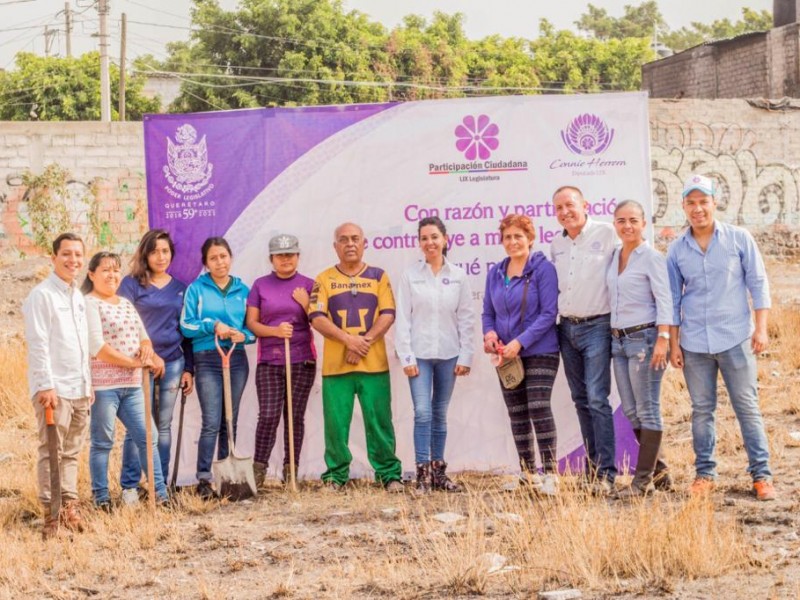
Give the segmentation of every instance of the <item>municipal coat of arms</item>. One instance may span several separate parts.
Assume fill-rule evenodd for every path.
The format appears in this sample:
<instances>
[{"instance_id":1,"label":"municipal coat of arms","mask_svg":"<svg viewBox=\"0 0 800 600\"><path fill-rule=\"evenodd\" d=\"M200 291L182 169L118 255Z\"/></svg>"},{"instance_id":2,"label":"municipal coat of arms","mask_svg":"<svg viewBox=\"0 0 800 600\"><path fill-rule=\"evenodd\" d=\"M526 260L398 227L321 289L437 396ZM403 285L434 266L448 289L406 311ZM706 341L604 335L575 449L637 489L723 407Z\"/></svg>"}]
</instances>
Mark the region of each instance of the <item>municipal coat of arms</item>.
<instances>
[{"instance_id":1,"label":"municipal coat of arms","mask_svg":"<svg viewBox=\"0 0 800 600\"><path fill-rule=\"evenodd\" d=\"M174 143L168 136L167 143L168 164L163 167L164 175L172 188L183 193L196 193L205 187L211 178L214 166L208 160L208 153L205 134L198 143L196 130L190 124L183 124L176 130Z\"/></svg>"}]
</instances>

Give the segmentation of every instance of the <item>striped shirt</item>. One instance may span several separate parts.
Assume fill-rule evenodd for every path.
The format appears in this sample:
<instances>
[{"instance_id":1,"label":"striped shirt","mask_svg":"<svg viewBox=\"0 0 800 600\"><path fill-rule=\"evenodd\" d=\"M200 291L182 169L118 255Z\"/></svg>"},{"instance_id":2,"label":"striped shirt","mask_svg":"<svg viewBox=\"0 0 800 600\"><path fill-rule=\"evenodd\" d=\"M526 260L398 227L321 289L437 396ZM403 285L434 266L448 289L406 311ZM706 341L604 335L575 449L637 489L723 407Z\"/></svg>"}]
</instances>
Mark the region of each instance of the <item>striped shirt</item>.
<instances>
[{"instance_id":1,"label":"striped shirt","mask_svg":"<svg viewBox=\"0 0 800 600\"><path fill-rule=\"evenodd\" d=\"M755 331L748 296L755 310L768 309L771 305L768 279L762 257L751 234L742 228L715 220L714 234L704 254L689 229L670 245L667 261L674 306L673 323L681 325L680 342L682 347L691 352L717 354L743 343Z\"/></svg>"},{"instance_id":2,"label":"striped shirt","mask_svg":"<svg viewBox=\"0 0 800 600\"><path fill-rule=\"evenodd\" d=\"M606 276L609 291L611 311L611 328L627 328L654 322L659 325L671 325L673 317L672 298L665 260L664 256L645 242L634 249L623 272L619 274L619 264L621 249L616 249Z\"/></svg>"}]
</instances>

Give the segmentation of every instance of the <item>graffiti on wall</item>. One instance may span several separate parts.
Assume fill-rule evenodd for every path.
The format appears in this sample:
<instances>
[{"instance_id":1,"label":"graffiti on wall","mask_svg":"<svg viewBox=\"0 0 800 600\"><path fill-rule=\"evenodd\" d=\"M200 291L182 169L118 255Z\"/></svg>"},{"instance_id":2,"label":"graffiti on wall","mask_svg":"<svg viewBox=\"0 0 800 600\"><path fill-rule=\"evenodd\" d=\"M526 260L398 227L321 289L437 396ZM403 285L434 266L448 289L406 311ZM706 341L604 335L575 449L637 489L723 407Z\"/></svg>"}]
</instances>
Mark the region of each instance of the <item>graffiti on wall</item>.
<instances>
[{"instance_id":1,"label":"graffiti on wall","mask_svg":"<svg viewBox=\"0 0 800 600\"><path fill-rule=\"evenodd\" d=\"M729 124L706 124L693 122L677 124L651 121L651 147L654 223L659 228L681 228L686 221L681 206L682 183L690 174L698 173L717 179L720 192L717 197L718 211L725 221L748 227L760 227L778 224L794 226L800 225L800 169L781 162L760 162L757 153L757 137L754 131Z\"/></svg>"},{"instance_id":2,"label":"graffiti on wall","mask_svg":"<svg viewBox=\"0 0 800 600\"><path fill-rule=\"evenodd\" d=\"M55 192L55 200L64 205L68 214L71 230L81 235L89 248L109 248L119 252L130 252L138 240L138 235L147 224L144 177L142 173L123 172L112 180L97 178L87 182L73 179L67 181L62 192ZM26 187L23 174L11 173L0 182L0 250L13 249L23 254L36 254L41 252L34 240L32 221L35 216L30 213L28 202L33 190Z\"/></svg>"}]
</instances>

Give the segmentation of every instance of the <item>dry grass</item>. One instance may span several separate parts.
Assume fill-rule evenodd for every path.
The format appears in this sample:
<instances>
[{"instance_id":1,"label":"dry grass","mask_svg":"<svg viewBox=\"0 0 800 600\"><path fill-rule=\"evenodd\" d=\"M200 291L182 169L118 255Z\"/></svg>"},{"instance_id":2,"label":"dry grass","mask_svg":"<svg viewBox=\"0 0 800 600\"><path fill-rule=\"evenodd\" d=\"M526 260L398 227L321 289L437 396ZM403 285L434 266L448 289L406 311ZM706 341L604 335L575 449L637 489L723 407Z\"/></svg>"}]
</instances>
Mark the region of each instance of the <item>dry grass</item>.
<instances>
[{"instance_id":1,"label":"dry grass","mask_svg":"<svg viewBox=\"0 0 800 600\"><path fill-rule=\"evenodd\" d=\"M800 598L800 542L789 537L797 528L798 498L765 508L747 499L746 460L738 427L724 393L720 395L717 448L724 491L708 500L691 500L679 492L641 502L623 503L589 497L574 486L571 477L562 478L563 493L556 499L534 499L521 492L499 493L503 478L487 474L467 474L468 493L451 496L437 494L421 499L385 495L362 481L344 495L324 493L316 483L304 483L298 496L275 485L259 501L250 504L204 503L191 494L181 494L176 509L151 515L144 508L122 509L111 515L93 512L86 502L89 531L45 544L39 538L40 513L34 474L36 439L25 383L24 355L17 346L0 347L0 420L0 527L4 533L0 549L0 598L35 597L62 598L110 597L219 598L409 598L464 597L477 595L529 597L539 590L577 587L590 594L635 597L669 596L716 597ZM798 443L788 433L800 429L800 373L800 309L782 308L774 311L771 327L772 354L760 361L762 400L776 473L795 474ZM670 370L663 385L663 414L668 425L665 453L681 486L693 476L690 421L691 409L681 374ZM80 496L90 498L87 461L81 461ZM465 518L450 525L433 518L440 512L453 512ZM111 472L119 472L119 446L112 453Z\"/></svg>"}]
</instances>

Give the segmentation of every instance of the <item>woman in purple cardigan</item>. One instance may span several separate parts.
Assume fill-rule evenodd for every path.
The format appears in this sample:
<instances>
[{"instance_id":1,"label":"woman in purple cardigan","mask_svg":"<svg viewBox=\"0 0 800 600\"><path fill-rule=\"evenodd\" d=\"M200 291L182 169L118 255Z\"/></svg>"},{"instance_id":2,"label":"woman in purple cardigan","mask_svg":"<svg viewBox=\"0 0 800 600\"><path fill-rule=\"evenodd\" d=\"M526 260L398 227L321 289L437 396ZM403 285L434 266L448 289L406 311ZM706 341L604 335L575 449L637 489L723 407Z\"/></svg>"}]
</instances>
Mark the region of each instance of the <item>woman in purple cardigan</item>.
<instances>
[{"instance_id":1,"label":"woman in purple cardigan","mask_svg":"<svg viewBox=\"0 0 800 600\"><path fill-rule=\"evenodd\" d=\"M556 427L551 407L552 388L560 363L556 326L558 288L556 270L542 252L531 252L536 232L530 219L522 215L510 215L501 220L500 229L503 246L508 256L492 268L487 275L482 318L485 352L498 355L499 360L511 360L520 355L524 368L524 379L515 389L501 388L522 470L521 481L535 491L547 495L556 495L558 491ZM544 477L539 476L534 453L534 432L540 455Z\"/></svg>"}]
</instances>

